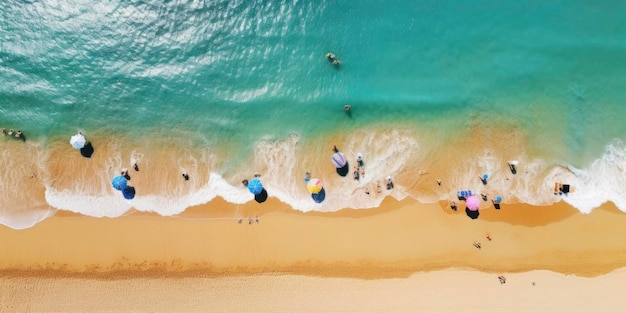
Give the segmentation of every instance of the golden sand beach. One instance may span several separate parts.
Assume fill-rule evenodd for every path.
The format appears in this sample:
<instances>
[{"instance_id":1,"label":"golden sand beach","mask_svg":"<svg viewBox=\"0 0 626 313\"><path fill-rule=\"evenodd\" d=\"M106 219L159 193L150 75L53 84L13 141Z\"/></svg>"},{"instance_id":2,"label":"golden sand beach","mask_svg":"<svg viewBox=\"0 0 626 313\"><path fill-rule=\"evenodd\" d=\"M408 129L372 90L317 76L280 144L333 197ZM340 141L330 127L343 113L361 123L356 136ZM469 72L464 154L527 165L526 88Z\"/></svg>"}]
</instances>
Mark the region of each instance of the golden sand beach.
<instances>
[{"instance_id":1,"label":"golden sand beach","mask_svg":"<svg viewBox=\"0 0 626 313\"><path fill-rule=\"evenodd\" d=\"M2 187L13 196L1 198L3 208L13 208L16 199L27 199L38 206L23 209L26 215L37 209L47 219L21 230L0 226L1 312L349 312L624 312L626 304L617 293L624 281L626 260L626 215L609 202L586 215L562 201L546 207L520 203L511 195L498 211L486 201L478 220L470 220L462 209L452 212L447 201L422 203L409 196L396 200L401 191L432 196L449 195L457 187L449 177L450 165L461 162L460 150L451 144L443 159L424 163L414 162L394 179L400 189L367 195L360 186L352 196L383 200L378 207L370 209L344 209L334 212L301 212L271 196L265 203L234 204L218 197L205 204L194 206L173 217L133 210L114 218L98 218L51 208L45 193L50 187L59 192L68 191L96 199L117 196L111 188L110 178L139 159L140 172L131 171L132 183L139 191L138 197L165 193L172 198L191 193L209 179L215 157L204 151L187 151L126 145L113 139L100 140L92 159L83 158L64 143L53 143L46 147L8 143L5 158L11 170L5 178L15 184ZM344 184L327 162L298 158L289 171L263 176L266 182L281 176L296 177L308 169L338 187ZM297 137L262 148L265 159L252 161L245 171L266 173L281 158L279 152L296 145ZM513 180L531 180L533 173L520 172L514 177L505 169L484 190L492 196L499 184L511 184ZM329 155L319 143L296 149L298 154ZM341 138L335 138L341 147L357 150ZM191 173L189 182L181 179L181 169ZM228 177L229 183L239 184L240 177ZM519 152L504 150L505 159ZM437 177L443 177L442 187L434 183ZM505 276L506 284L501 284L497 276ZM22 162L19 155L32 155ZM303 195L309 197L303 184Z\"/></svg>"},{"instance_id":2,"label":"golden sand beach","mask_svg":"<svg viewBox=\"0 0 626 313\"><path fill-rule=\"evenodd\" d=\"M0 249L4 252L1 261L2 311L39 312L105 312L142 311L187 312L191 311L304 312L370 312L423 310L441 312L586 312L590 311L619 312L626 308L617 291L626 275L622 268L626 262L626 215L608 204L586 216L561 202L552 206L504 205L500 211L485 209L478 220L471 220L462 212L451 212L446 203L422 204L410 199L402 201L388 199L376 210L343 210L332 213L303 213L290 210L287 205L271 198L261 206L256 203L233 205L218 199L171 218L136 211L120 218L96 218L61 212L31 228L18 230L0 227ZM497 280L499 274L508 278L504 285ZM237 216L244 216L244 222L239 225ZM472 246L480 241L481 250Z\"/></svg>"}]
</instances>

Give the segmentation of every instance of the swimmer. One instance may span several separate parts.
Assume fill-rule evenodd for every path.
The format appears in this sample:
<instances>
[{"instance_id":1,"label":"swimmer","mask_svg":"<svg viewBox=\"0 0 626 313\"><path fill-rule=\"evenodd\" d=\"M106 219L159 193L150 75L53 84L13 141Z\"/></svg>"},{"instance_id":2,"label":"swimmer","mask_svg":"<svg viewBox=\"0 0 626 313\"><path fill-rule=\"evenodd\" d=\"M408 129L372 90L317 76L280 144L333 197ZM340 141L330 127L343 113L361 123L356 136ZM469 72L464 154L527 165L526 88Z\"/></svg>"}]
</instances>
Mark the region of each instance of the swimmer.
<instances>
[{"instance_id":1,"label":"swimmer","mask_svg":"<svg viewBox=\"0 0 626 313\"><path fill-rule=\"evenodd\" d=\"M340 61L336 59L333 61L333 65L338 66L340 65Z\"/></svg>"},{"instance_id":2,"label":"swimmer","mask_svg":"<svg viewBox=\"0 0 626 313\"><path fill-rule=\"evenodd\" d=\"M327 53L326 56L329 60L333 60L335 59L335 55L331 53Z\"/></svg>"},{"instance_id":3,"label":"swimmer","mask_svg":"<svg viewBox=\"0 0 626 313\"><path fill-rule=\"evenodd\" d=\"M15 135L16 138L21 138L22 134L22 131L20 130L18 130Z\"/></svg>"},{"instance_id":4,"label":"swimmer","mask_svg":"<svg viewBox=\"0 0 626 313\"><path fill-rule=\"evenodd\" d=\"M9 136L13 135L14 131L13 129L10 129L8 133Z\"/></svg>"},{"instance_id":5,"label":"swimmer","mask_svg":"<svg viewBox=\"0 0 626 313\"><path fill-rule=\"evenodd\" d=\"M344 107L346 111L350 111L351 110L351 106L348 104L347 103Z\"/></svg>"},{"instance_id":6,"label":"swimmer","mask_svg":"<svg viewBox=\"0 0 626 313\"><path fill-rule=\"evenodd\" d=\"M6 129L5 128L1 128L0 131L3 135L6 135Z\"/></svg>"}]
</instances>

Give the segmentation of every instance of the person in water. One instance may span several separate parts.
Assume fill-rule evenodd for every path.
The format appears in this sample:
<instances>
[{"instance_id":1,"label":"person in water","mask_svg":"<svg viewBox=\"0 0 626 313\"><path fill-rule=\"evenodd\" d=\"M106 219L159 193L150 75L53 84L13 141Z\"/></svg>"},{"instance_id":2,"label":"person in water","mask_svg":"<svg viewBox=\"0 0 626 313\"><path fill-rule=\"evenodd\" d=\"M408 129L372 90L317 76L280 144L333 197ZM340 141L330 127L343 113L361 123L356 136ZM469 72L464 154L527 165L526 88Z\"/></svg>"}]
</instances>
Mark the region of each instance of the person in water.
<instances>
[{"instance_id":1,"label":"person in water","mask_svg":"<svg viewBox=\"0 0 626 313\"><path fill-rule=\"evenodd\" d=\"M331 53L327 53L326 56L330 61L335 60L335 55Z\"/></svg>"},{"instance_id":2,"label":"person in water","mask_svg":"<svg viewBox=\"0 0 626 313\"><path fill-rule=\"evenodd\" d=\"M1 128L0 131L3 135L6 135L6 129L5 128Z\"/></svg>"},{"instance_id":3,"label":"person in water","mask_svg":"<svg viewBox=\"0 0 626 313\"><path fill-rule=\"evenodd\" d=\"M348 104L347 103L344 107L345 111L350 111L351 110L351 106Z\"/></svg>"},{"instance_id":4,"label":"person in water","mask_svg":"<svg viewBox=\"0 0 626 313\"><path fill-rule=\"evenodd\" d=\"M15 135L16 138L21 138L22 136L22 131L20 130L18 130Z\"/></svg>"}]
</instances>

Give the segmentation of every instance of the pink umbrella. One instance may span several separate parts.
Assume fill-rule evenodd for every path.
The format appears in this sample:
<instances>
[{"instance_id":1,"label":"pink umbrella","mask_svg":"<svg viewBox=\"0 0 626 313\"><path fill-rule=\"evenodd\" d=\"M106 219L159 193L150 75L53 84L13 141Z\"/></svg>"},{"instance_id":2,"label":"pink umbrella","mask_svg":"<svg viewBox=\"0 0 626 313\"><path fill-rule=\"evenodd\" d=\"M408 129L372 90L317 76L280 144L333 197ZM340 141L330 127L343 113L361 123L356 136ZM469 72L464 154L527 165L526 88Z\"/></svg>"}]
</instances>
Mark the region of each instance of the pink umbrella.
<instances>
[{"instance_id":1,"label":"pink umbrella","mask_svg":"<svg viewBox=\"0 0 626 313\"><path fill-rule=\"evenodd\" d=\"M466 205L469 210L473 211L477 211L479 208L480 201L476 195L474 195L466 197Z\"/></svg>"}]
</instances>

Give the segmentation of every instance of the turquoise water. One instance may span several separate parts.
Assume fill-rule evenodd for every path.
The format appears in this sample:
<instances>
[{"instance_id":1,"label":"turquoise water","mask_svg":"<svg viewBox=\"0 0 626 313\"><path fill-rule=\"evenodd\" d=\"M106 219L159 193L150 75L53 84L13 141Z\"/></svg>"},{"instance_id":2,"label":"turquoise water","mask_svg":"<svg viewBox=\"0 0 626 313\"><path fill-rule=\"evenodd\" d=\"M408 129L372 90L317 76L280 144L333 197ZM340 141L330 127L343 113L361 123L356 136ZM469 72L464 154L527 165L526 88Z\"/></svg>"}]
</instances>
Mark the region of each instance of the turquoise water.
<instances>
[{"instance_id":1,"label":"turquoise water","mask_svg":"<svg viewBox=\"0 0 626 313\"><path fill-rule=\"evenodd\" d=\"M295 132L303 137L353 131L379 125L413 125L439 129L439 136L458 136L476 124L493 125L521 131L527 139L531 156L577 167L587 167L605 154L609 143L626 139L625 107L626 37L626 4L622 1L394 1L148 1L109 1L97 4L89 1L6 1L0 16L3 39L0 43L0 126L23 129L30 140L46 143L66 139L77 131L149 139L156 134L189 135L198 144L216 149L227 144L235 155L249 155L257 141L266 138L282 139ZM333 67L323 56L331 51L343 62L339 68ZM350 119L342 111L344 103L352 103L353 113Z\"/></svg>"}]
</instances>

